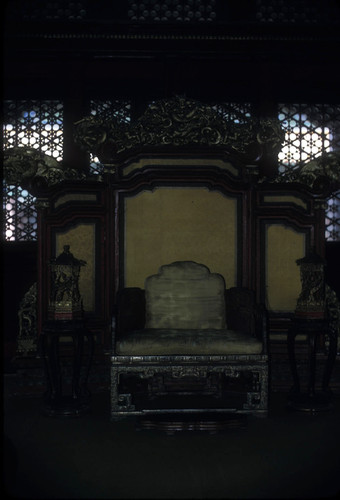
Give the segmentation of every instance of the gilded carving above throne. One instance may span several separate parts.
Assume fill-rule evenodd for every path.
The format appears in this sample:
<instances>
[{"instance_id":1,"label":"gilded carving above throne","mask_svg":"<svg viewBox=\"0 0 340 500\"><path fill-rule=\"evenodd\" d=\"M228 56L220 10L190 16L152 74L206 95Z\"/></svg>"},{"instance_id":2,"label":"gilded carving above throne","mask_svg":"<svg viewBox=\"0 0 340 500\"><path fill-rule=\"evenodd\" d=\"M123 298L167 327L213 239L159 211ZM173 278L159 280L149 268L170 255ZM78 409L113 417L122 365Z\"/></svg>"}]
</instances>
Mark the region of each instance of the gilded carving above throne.
<instances>
[{"instance_id":1,"label":"gilded carving above throne","mask_svg":"<svg viewBox=\"0 0 340 500\"><path fill-rule=\"evenodd\" d=\"M98 156L108 172L114 172L115 168L119 164L121 155L143 151L162 150L171 147L178 151L196 148L220 151L236 162L245 166L246 176L245 180L249 180L249 174L253 174L251 180L291 183L298 183L310 190L326 196L340 188L340 152L327 153L303 165L298 169L283 175L263 175L259 169L259 162L264 159L277 157L284 143L285 135L278 120L270 118L247 117L227 118L221 115L214 106L179 96L170 99L165 99L153 102L136 121L129 123L102 120L93 116L86 117L75 124L74 140L81 149Z\"/></svg>"},{"instance_id":2,"label":"gilded carving above throne","mask_svg":"<svg viewBox=\"0 0 340 500\"><path fill-rule=\"evenodd\" d=\"M129 124L112 121L108 122L92 116L86 117L75 124L75 141L82 149L97 155L104 164L111 161L121 153L153 147L171 146L176 147L198 146L205 147L215 147L248 161L257 161L262 157L266 147L273 151L279 151L284 138L284 133L276 120L250 118L246 120L228 120L224 117L212 106L182 97L177 96L171 99L165 99L153 102L137 120Z\"/></svg>"},{"instance_id":3,"label":"gilded carving above throne","mask_svg":"<svg viewBox=\"0 0 340 500\"><path fill-rule=\"evenodd\" d=\"M63 163L56 160L51 156L43 153L36 149L24 147L13 147L5 150L4 155L4 178L10 184L19 185L26 188L33 194L37 194L42 190L66 180L85 180L85 174L77 170L71 168L67 168Z\"/></svg>"}]
</instances>

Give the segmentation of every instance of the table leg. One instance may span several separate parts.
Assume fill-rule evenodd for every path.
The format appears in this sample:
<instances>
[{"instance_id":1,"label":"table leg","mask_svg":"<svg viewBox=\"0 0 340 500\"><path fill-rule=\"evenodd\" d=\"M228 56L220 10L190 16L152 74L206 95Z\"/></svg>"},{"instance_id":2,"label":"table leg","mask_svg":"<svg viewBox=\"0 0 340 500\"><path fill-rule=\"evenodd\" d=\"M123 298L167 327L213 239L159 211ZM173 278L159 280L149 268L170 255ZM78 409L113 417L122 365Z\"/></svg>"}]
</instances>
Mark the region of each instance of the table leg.
<instances>
[{"instance_id":1,"label":"table leg","mask_svg":"<svg viewBox=\"0 0 340 500\"><path fill-rule=\"evenodd\" d=\"M75 399L79 398L80 394L80 375L82 359L84 338L83 334L77 332L72 335L74 348L73 363L72 391L72 397Z\"/></svg>"},{"instance_id":2,"label":"table leg","mask_svg":"<svg viewBox=\"0 0 340 500\"><path fill-rule=\"evenodd\" d=\"M117 419L119 415L118 415L120 407L118 403L119 381L119 372L117 367L113 366L111 368L111 418L112 420Z\"/></svg>"},{"instance_id":3,"label":"table leg","mask_svg":"<svg viewBox=\"0 0 340 500\"><path fill-rule=\"evenodd\" d=\"M315 383L316 361L316 336L315 334L311 334L310 336L309 334L309 374L308 393L310 397L314 397L315 395Z\"/></svg>"},{"instance_id":4,"label":"table leg","mask_svg":"<svg viewBox=\"0 0 340 500\"><path fill-rule=\"evenodd\" d=\"M323 377L322 386L323 391L328 392L329 390L329 383L331 375L335 361L337 353L337 343L338 339L337 330L331 329L329 331L329 348L328 357L326 363Z\"/></svg>"},{"instance_id":5,"label":"table leg","mask_svg":"<svg viewBox=\"0 0 340 500\"><path fill-rule=\"evenodd\" d=\"M88 342L88 352L86 368L85 373L83 386L83 390L85 395L88 396L90 395L90 392L87 387L89 374L92 362L94 351L95 344L94 339L94 335L87 331L86 335Z\"/></svg>"},{"instance_id":6,"label":"table leg","mask_svg":"<svg viewBox=\"0 0 340 500\"><path fill-rule=\"evenodd\" d=\"M288 334L287 342L288 352L290 367L293 379L293 385L291 389L291 392L299 393L300 391L300 385L296 362L295 351L295 340L297 333L295 330L291 330Z\"/></svg>"},{"instance_id":7,"label":"table leg","mask_svg":"<svg viewBox=\"0 0 340 500\"><path fill-rule=\"evenodd\" d=\"M82 395L80 386L82 370L84 340L85 334L88 338L89 342L89 354L86 367L85 386L88 378L94 347L93 337L89 333L83 325L77 326L61 323L47 329L41 334L41 349L43 357L46 378L48 389L44 397L44 403L43 413L48 416L56 416L71 417L80 415L86 413L90 410L89 398ZM59 347L59 339L63 336L71 336L73 344L72 379L72 391L71 395L66 394L62 395L62 374Z\"/></svg>"},{"instance_id":8,"label":"table leg","mask_svg":"<svg viewBox=\"0 0 340 500\"><path fill-rule=\"evenodd\" d=\"M43 360L44 371L45 375L46 385L47 385L45 395L44 393L44 398L45 400L49 400L52 396L53 389L52 386L52 381L50 365L47 354L47 337L45 334L41 334L39 340L39 345L41 356Z\"/></svg>"},{"instance_id":9,"label":"table leg","mask_svg":"<svg viewBox=\"0 0 340 500\"><path fill-rule=\"evenodd\" d=\"M46 334L44 339L43 344L45 367L49 389L48 390L48 397L54 400L60 398L62 392L61 375L59 355L59 339L57 335L51 334Z\"/></svg>"}]
</instances>

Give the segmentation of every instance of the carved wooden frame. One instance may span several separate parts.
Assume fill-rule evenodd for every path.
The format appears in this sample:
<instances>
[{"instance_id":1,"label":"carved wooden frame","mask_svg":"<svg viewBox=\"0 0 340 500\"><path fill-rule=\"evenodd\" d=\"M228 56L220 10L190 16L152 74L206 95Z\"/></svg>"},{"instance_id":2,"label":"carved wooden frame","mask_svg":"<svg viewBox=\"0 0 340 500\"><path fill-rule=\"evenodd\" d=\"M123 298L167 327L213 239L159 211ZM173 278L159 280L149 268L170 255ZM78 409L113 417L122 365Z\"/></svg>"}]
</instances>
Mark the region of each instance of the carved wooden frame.
<instances>
[{"instance_id":1,"label":"carved wooden frame","mask_svg":"<svg viewBox=\"0 0 340 500\"><path fill-rule=\"evenodd\" d=\"M116 420L128 416L145 415L151 413L156 414L176 412L183 413L188 412L193 413L202 411L202 408L171 409L137 409L133 403L132 393L119 393L120 375L136 373L141 378L149 378L159 373L168 374L175 378L181 378L186 376L205 377L211 373L222 373L230 377L239 377L241 372L251 372L253 376L253 385L252 390L247 392L246 401L241 408L233 408L217 407L208 411L231 413L251 413L257 416L266 417L268 412L268 357L265 353L256 355L239 355L181 356L111 356L111 419Z\"/></svg>"}]
</instances>

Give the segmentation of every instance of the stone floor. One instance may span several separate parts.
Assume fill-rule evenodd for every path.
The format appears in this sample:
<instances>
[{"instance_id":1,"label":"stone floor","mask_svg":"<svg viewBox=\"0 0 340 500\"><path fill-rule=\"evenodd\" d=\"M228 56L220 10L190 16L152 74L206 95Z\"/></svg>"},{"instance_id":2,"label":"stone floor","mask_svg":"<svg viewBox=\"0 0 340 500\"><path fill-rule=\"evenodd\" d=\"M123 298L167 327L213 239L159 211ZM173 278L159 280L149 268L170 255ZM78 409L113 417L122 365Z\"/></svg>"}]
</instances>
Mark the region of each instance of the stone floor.
<instances>
[{"instance_id":1,"label":"stone floor","mask_svg":"<svg viewBox=\"0 0 340 500\"><path fill-rule=\"evenodd\" d=\"M111 423L109 415L109 393L106 391L92 395L92 413L76 418L49 418L43 415L41 397L14 396L10 389L14 376L5 377L4 397L5 471L7 491L11 496L25 498L261 498L324 498L334 496L340 492L340 398L336 396L334 410L313 415L287 409L287 394L275 393L271 395L270 413L267 419L248 418L246 425L227 428L214 436L204 432L179 432L172 436L158 430L137 431L135 419Z\"/></svg>"}]
</instances>

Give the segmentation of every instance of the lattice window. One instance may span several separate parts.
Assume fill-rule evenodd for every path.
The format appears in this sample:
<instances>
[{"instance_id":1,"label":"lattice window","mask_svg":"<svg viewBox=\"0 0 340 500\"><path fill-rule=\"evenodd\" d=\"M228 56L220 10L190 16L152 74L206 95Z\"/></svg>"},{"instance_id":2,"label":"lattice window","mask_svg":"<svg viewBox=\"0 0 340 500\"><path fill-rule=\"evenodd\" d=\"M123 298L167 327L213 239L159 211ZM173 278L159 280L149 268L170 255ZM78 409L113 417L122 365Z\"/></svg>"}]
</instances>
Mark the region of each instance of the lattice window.
<instances>
[{"instance_id":1,"label":"lattice window","mask_svg":"<svg viewBox=\"0 0 340 500\"><path fill-rule=\"evenodd\" d=\"M11 0L7 8L7 18L11 20L14 19L20 19L32 21L39 20L45 20L49 21L58 20L68 20L72 21L77 20L81 20L85 18L87 13L87 6L88 0L83 0L78 2L67 0L56 0L47 2L46 0L30 0L29 2L26 0Z\"/></svg>"},{"instance_id":2,"label":"lattice window","mask_svg":"<svg viewBox=\"0 0 340 500\"><path fill-rule=\"evenodd\" d=\"M129 0L128 17L130 21L147 22L210 22L216 20L216 0L165 0L161 1L157 0Z\"/></svg>"},{"instance_id":3,"label":"lattice window","mask_svg":"<svg viewBox=\"0 0 340 500\"><path fill-rule=\"evenodd\" d=\"M52 156L58 161L62 161L63 147L63 104L59 101L41 101L32 100L28 101L5 101L4 108L4 147L8 148L16 146L22 146L35 148L48 155Z\"/></svg>"},{"instance_id":4,"label":"lattice window","mask_svg":"<svg viewBox=\"0 0 340 500\"><path fill-rule=\"evenodd\" d=\"M29 241L36 240L37 236L37 214L34 206L35 202L35 198L19 186L5 185L4 190L3 202L6 216L5 217L5 238L9 241L19 240L24 241Z\"/></svg>"},{"instance_id":5,"label":"lattice window","mask_svg":"<svg viewBox=\"0 0 340 500\"><path fill-rule=\"evenodd\" d=\"M325 153L340 149L340 106L321 104L316 105L298 104L281 104L279 107L279 113L278 117L285 132L285 142L279 156L279 173L283 176L291 169L295 169L317 157ZM328 206L326 213L326 240L331 241L340 240L340 191L327 200Z\"/></svg>"},{"instance_id":6,"label":"lattice window","mask_svg":"<svg viewBox=\"0 0 340 500\"><path fill-rule=\"evenodd\" d=\"M282 0L256 0L256 19L261 22L266 23L288 23L311 24L323 22L330 24L339 21L339 5L333 0L305 0L292 1Z\"/></svg>"},{"instance_id":7,"label":"lattice window","mask_svg":"<svg viewBox=\"0 0 340 500\"><path fill-rule=\"evenodd\" d=\"M328 199L325 223L326 225L326 239L329 241L340 241L340 191L333 196Z\"/></svg>"},{"instance_id":8,"label":"lattice window","mask_svg":"<svg viewBox=\"0 0 340 500\"><path fill-rule=\"evenodd\" d=\"M63 149L63 104L59 101L39 101L35 100L11 101L4 102L3 148L20 147L31 147L53 157L58 161L62 161ZM35 198L19 186L7 185L4 181L4 193L3 198L5 239L10 241L19 240L36 240L37 218L35 207Z\"/></svg>"},{"instance_id":9,"label":"lattice window","mask_svg":"<svg viewBox=\"0 0 340 500\"><path fill-rule=\"evenodd\" d=\"M289 105L281 105L279 111L279 118L282 127L285 131L285 142L279 156L279 172L282 173L292 168L298 168L301 164L309 161L321 155L334 149L336 138L334 131L334 127L338 128L337 134L339 135L340 129L340 108L334 108L321 105L287 104Z\"/></svg>"},{"instance_id":10,"label":"lattice window","mask_svg":"<svg viewBox=\"0 0 340 500\"><path fill-rule=\"evenodd\" d=\"M98 100L90 100L90 111L91 115L101 119L105 121L116 120L119 122L128 123L131 121L131 105L130 101L120 100L104 100L106 101ZM96 174L102 173L104 167L100 162L98 158L90 154L90 169L91 173Z\"/></svg>"},{"instance_id":11,"label":"lattice window","mask_svg":"<svg viewBox=\"0 0 340 500\"><path fill-rule=\"evenodd\" d=\"M248 121L251 116L251 104L247 103L241 103L243 104L235 103L219 103L211 105L219 114L221 114L224 119L228 121L234 121L234 123L244 123Z\"/></svg>"}]
</instances>

